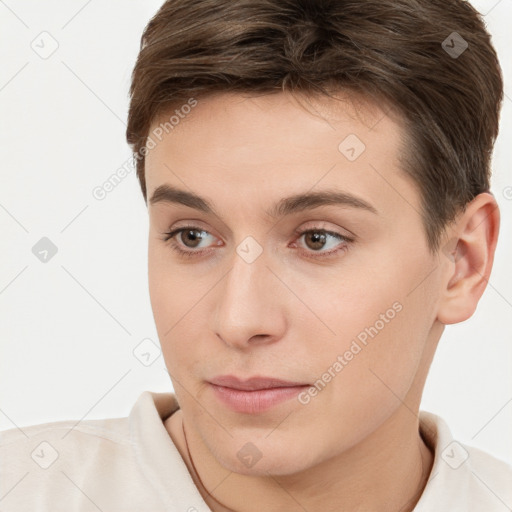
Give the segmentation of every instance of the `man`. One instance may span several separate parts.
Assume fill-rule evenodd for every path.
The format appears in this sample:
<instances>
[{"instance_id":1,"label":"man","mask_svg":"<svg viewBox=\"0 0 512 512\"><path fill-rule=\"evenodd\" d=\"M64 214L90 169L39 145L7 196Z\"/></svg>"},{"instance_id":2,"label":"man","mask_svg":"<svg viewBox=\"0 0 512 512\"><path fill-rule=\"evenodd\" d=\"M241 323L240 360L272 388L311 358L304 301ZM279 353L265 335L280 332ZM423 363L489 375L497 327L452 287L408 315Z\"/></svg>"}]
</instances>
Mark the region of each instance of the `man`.
<instances>
[{"instance_id":1,"label":"man","mask_svg":"<svg viewBox=\"0 0 512 512\"><path fill-rule=\"evenodd\" d=\"M128 418L84 421L63 441L65 422L33 427L28 441L15 432L4 434L3 457L15 465L31 447L61 450L61 467L31 477L30 497L15 492L10 503L55 510L63 491L73 498L67 511L92 503L100 510L327 511L497 511L512 506L512 467L486 453L454 441L444 420L419 409L424 383L445 325L466 321L474 312L490 276L499 228L499 209L489 187L491 149L497 134L503 87L499 64L480 16L467 2L422 0L346 1L213 1L167 0L145 29L132 80L127 136L137 162L137 172L149 215L149 282L151 303L162 350L175 393L143 393ZM62 474L72 475L90 501L72 491Z\"/></svg>"}]
</instances>

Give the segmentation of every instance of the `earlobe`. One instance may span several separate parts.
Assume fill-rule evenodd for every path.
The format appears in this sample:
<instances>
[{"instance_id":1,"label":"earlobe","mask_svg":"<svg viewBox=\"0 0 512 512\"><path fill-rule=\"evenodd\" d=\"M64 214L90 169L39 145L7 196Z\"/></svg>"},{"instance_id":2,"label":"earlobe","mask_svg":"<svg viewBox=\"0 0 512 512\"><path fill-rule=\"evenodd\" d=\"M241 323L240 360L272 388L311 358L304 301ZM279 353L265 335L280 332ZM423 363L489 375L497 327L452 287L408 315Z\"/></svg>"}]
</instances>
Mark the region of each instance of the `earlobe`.
<instances>
[{"instance_id":1,"label":"earlobe","mask_svg":"<svg viewBox=\"0 0 512 512\"><path fill-rule=\"evenodd\" d=\"M439 305L438 320L444 324L452 324L462 322L472 316L486 287L491 273L498 236L500 220L499 208L492 194L488 193L481 193L469 205L451 229L451 237L440 252L441 264L446 266L446 276L443 282L443 288Z\"/></svg>"}]
</instances>

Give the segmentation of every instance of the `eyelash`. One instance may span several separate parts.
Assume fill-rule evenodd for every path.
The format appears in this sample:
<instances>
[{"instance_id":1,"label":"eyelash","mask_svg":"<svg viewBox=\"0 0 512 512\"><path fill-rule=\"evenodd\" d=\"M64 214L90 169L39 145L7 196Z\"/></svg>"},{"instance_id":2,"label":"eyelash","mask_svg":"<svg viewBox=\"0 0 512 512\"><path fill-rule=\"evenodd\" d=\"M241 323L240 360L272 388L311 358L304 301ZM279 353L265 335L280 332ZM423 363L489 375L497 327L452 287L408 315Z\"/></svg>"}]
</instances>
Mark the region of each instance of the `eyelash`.
<instances>
[{"instance_id":1,"label":"eyelash","mask_svg":"<svg viewBox=\"0 0 512 512\"><path fill-rule=\"evenodd\" d=\"M323 233L337 238L344 243L341 247L324 252L306 251L310 254L305 257L309 257L317 259L330 257L340 252L340 251L345 252L354 240L353 238L349 238L338 233L319 228L314 227L303 231L297 230L295 233L300 237L306 234L313 233ZM169 242L170 247L181 256L190 257L198 257L203 254L210 251L210 249L204 249L196 251L192 250L184 250L180 248L175 240L172 240L175 236L185 231L196 231L208 233L207 231L197 227L198 226L186 226L163 234L167 235L163 239L164 242Z\"/></svg>"}]
</instances>

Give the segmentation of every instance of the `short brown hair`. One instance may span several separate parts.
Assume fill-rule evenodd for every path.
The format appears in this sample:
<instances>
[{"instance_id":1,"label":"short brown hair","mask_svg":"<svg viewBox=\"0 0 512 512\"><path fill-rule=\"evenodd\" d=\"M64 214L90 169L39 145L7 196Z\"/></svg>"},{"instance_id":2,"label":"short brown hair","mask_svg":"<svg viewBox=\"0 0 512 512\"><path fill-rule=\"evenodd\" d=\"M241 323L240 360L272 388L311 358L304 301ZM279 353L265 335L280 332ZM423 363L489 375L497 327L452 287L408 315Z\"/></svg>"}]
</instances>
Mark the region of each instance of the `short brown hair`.
<instances>
[{"instance_id":1,"label":"short brown hair","mask_svg":"<svg viewBox=\"0 0 512 512\"><path fill-rule=\"evenodd\" d=\"M465 0L167 0L148 23L141 37L140 50L132 75L126 137L137 161L137 174L146 204L147 198L144 169L144 148L152 122L165 111L188 102L191 98L219 92L269 93L283 91L328 94L328 86L385 101L399 111L405 123L406 141L401 159L405 171L417 184L421 198L421 215L430 250L438 250L443 229L477 195L490 189L492 147L498 134L504 82L499 62L481 15Z\"/></svg>"}]
</instances>

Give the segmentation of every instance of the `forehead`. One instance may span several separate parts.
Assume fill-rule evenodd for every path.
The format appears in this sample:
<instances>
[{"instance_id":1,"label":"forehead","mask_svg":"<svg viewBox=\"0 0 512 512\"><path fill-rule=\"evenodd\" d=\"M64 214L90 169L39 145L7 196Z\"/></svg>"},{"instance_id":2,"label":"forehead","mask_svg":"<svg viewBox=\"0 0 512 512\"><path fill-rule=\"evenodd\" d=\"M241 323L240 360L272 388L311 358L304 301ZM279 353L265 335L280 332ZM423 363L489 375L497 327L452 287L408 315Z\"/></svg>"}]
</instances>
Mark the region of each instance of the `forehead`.
<instances>
[{"instance_id":1,"label":"forehead","mask_svg":"<svg viewBox=\"0 0 512 512\"><path fill-rule=\"evenodd\" d=\"M257 95L222 93L197 100L196 106L170 129L166 122L180 107L161 115L151 123L150 135L160 127L160 138L146 156L146 180L149 199L156 188L164 182L193 190L200 194L227 200L235 194L239 197L255 198L262 208L276 201L286 189L287 195L315 188L339 188L366 198L377 205L388 202L387 208L396 209L401 206L397 200L403 194L409 195L408 202L417 202L415 187L401 170L400 154L403 150L404 132L400 117L386 105L380 106L359 96L338 96L338 100L322 97L309 97L280 93ZM250 208L251 204L245 202L243 207Z\"/></svg>"},{"instance_id":2,"label":"forehead","mask_svg":"<svg viewBox=\"0 0 512 512\"><path fill-rule=\"evenodd\" d=\"M361 134L369 130L377 134L401 131L402 117L390 103L381 100L377 103L360 94L349 91L332 93L333 98L296 92L281 92L253 94L228 92L218 93L210 93L196 100L192 98L159 113L152 122L149 131L150 136L156 131L161 130L158 140L171 133L177 138L202 134L214 127L219 129L207 134L209 140L226 138L227 134L236 134L238 140L249 142L256 140L254 132L259 132L258 140L263 140L266 132L270 143L277 134L293 134L294 138L310 135L316 124L317 129L328 127L340 137L348 126L358 130ZM268 130L260 131L261 126L265 126ZM191 100L195 105L190 108ZM302 131L298 122L303 126Z\"/></svg>"}]
</instances>

